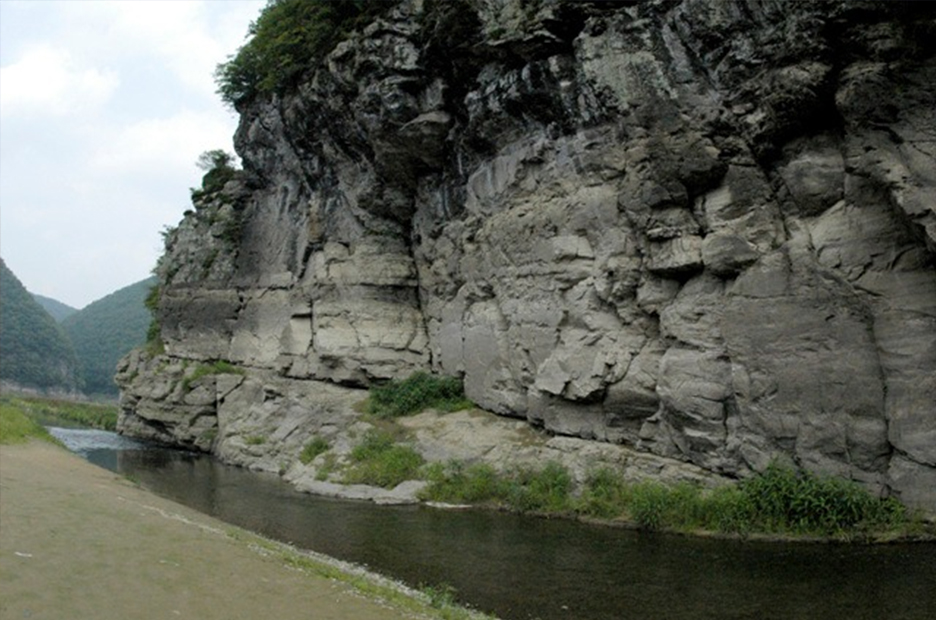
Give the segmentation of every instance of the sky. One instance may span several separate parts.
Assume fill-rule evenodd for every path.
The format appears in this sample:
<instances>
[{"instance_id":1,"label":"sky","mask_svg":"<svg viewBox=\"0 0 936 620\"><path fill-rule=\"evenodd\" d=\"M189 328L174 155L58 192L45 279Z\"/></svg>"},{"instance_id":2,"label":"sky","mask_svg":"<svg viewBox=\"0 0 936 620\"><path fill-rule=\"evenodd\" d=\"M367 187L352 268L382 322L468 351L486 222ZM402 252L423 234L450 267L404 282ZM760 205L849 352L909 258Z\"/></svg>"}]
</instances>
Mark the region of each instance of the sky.
<instances>
[{"instance_id":1,"label":"sky","mask_svg":"<svg viewBox=\"0 0 936 620\"><path fill-rule=\"evenodd\" d=\"M237 123L237 115L220 100L213 77L215 67L243 45L250 22L256 19L267 0L0 0L0 257L30 292L50 297L79 309L117 290L149 277L162 250L162 230L177 225L190 205L189 188L199 186L202 173L195 164L200 153L219 148L234 153L232 139Z\"/></svg>"}]
</instances>

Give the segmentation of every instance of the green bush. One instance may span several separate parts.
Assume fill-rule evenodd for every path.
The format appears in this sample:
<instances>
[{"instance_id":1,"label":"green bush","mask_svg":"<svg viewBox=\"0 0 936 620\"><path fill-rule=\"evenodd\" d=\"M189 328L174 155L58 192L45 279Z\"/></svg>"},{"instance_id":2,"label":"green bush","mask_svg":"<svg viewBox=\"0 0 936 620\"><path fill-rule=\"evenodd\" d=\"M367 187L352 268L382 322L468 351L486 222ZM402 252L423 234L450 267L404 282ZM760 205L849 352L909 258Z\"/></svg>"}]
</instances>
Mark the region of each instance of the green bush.
<instances>
[{"instance_id":1,"label":"green bush","mask_svg":"<svg viewBox=\"0 0 936 620\"><path fill-rule=\"evenodd\" d=\"M214 195L221 191L227 182L236 177L237 170L234 166L234 156L220 149L203 152L199 157L196 165L206 173L202 176L201 189L191 189L192 200L197 209L199 202L206 198Z\"/></svg>"},{"instance_id":2,"label":"green bush","mask_svg":"<svg viewBox=\"0 0 936 620\"><path fill-rule=\"evenodd\" d=\"M250 38L234 55L216 68L215 77L219 93L224 101L236 108L250 101L261 93L283 93L294 87L304 73L308 71L352 31L370 22L394 3L359 0L272 0L261 12L257 20L251 24L248 34Z\"/></svg>"},{"instance_id":3,"label":"green bush","mask_svg":"<svg viewBox=\"0 0 936 620\"><path fill-rule=\"evenodd\" d=\"M406 480L418 478L424 459L410 447L395 443L392 434L373 429L366 433L361 442L351 451L350 458L353 465L344 473L343 480L344 484L366 484L388 488L392 488Z\"/></svg>"},{"instance_id":4,"label":"green bush","mask_svg":"<svg viewBox=\"0 0 936 620\"><path fill-rule=\"evenodd\" d=\"M707 489L688 483L669 485L651 481L627 483L609 468L598 469L588 476L578 497L572 497L572 478L562 465L550 461L542 470L523 469L507 475L498 475L490 465L482 464L467 466L457 461L443 465L436 463L425 468L424 472L429 484L420 495L424 500L458 503L493 504L521 512L574 513L604 519L625 519L646 530L709 531L746 534L751 533L839 536L883 533L903 528L908 531L913 524L905 508L897 500L875 498L854 482L817 476L775 466L739 484Z\"/></svg>"},{"instance_id":5,"label":"green bush","mask_svg":"<svg viewBox=\"0 0 936 620\"><path fill-rule=\"evenodd\" d=\"M315 436L304 446L299 456L300 462L306 465L310 464L316 457L329 450L331 446L328 441L321 437Z\"/></svg>"},{"instance_id":6,"label":"green bush","mask_svg":"<svg viewBox=\"0 0 936 620\"><path fill-rule=\"evenodd\" d=\"M587 481L575 509L581 514L606 518L625 517L644 529L707 530L728 533L759 533L813 535L845 535L850 533L887 531L909 522L906 509L894 499L878 499L853 482L771 465L763 472L738 484L707 490L688 484L669 486L654 481L626 485L607 470L596 471Z\"/></svg>"},{"instance_id":7,"label":"green bush","mask_svg":"<svg viewBox=\"0 0 936 620\"><path fill-rule=\"evenodd\" d=\"M438 376L423 372L418 372L403 380L394 380L371 388L366 406L367 412L381 419L390 419L416 413L428 408L433 408L448 412L471 408L474 404L465 398L461 380L453 377Z\"/></svg>"},{"instance_id":8,"label":"green bush","mask_svg":"<svg viewBox=\"0 0 936 620\"><path fill-rule=\"evenodd\" d=\"M890 527L907 519L905 508L894 499L876 499L854 482L828 477L820 477L810 473L771 465L761 474L739 484L749 503L759 527L782 532L832 534L848 530Z\"/></svg>"}]
</instances>

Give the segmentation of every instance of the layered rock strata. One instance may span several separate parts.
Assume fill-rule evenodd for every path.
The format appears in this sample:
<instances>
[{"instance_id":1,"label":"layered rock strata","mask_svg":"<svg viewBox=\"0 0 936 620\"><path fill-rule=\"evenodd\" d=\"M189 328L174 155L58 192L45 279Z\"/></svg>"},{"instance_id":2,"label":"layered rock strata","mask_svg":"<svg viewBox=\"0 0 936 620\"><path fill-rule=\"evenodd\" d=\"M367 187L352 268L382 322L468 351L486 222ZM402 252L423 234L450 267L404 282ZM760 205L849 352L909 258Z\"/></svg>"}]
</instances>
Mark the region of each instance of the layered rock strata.
<instances>
[{"instance_id":1,"label":"layered rock strata","mask_svg":"<svg viewBox=\"0 0 936 620\"><path fill-rule=\"evenodd\" d=\"M435 2L412 0L401 4L335 49L291 95L263 97L243 107L235 143L245 171L220 194L204 201L170 234L160 267L163 370L188 361L227 360L256 373L270 373L305 405L296 418L328 419L330 383L357 387L427 369L464 378L467 395L483 408L565 436L623 445L729 476L745 476L777 459L852 479L936 512L936 48L936 10L926 3L664 0L621 2L478 0ZM225 432L226 382L180 396L189 413L181 413L152 363L135 356L121 368L126 430L211 450ZM261 409L268 396L260 388L253 403Z\"/></svg>"}]
</instances>

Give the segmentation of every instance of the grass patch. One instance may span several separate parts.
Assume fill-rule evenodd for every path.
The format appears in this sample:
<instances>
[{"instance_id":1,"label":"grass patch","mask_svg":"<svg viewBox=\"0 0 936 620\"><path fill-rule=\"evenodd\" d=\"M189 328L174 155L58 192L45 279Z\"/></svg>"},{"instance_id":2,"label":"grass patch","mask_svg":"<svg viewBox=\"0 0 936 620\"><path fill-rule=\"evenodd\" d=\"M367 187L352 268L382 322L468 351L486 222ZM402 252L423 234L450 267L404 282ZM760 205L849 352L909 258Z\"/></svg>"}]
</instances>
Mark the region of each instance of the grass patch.
<instances>
[{"instance_id":1,"label":"grass patch","mask_svg":"<svg viewBox=\"0 0 936 620\"><path fill-rule=\"evenodd\" d=\"M116 427L118 415L118 406L96 403L79 402L31 397L4 397L1 403L10 405L40 423L57 424L68 422L87 427L114 431Z\"/></svg>"},{"instance_id":2,"label":"grass patch","mask_svg":"<svg viewBox=\"0 0 936 620\"><path fill-rule=\"evenodd\" d=\"M344 473L343 480L344 484L365 484L387 488L392 488L406 480L418 478L424 459L409 446L397 444L391 434L372 428L364 436L361 441L350 453L351 466Z\"/></svg>"},{"instance_id":3,"label":"grass patch","mask_svg":"<svg viewBox=\"0 0 936 620\"><path fill-rule=\"evenodd\" d=\"M61 445L43 426L31 418L21 409L14 404L4 402L0 404L0 444L12 444L25 443L32 439L37 439Z\"/></svg>"},{"instance_id":4,"label":"grass patch","mask_svg":"<svg viewBox=\"0 0 936 620\"><path fill-rule=\"evenodd\" d=\"M549 462L540 470L522 469L510 475L499 475L490 465L482 464L468 466L454 461L445 465L433 464L425 469L426 478L430 484L421 494L423 500L453 503L489 504L520 512L568 512L572 506L571 499L572 481L567 469L555 462Z\"/></svg>"},{"instance_id":5,"label":"grass patch","mask_svg":"<svg viewBox=\"0 0 936 620\"><path fill-rule=\"evenodd\" d=\"M627 483L611 470L601 469L591 473L577 497L572 494L572 480L567 470L556 462L549 463L541 470L523 470L500 476L490 466L483 464L467 466L462 463L452 462L445 465L433 464L423 469L429 485L421 494L421 499L450 503L487 504L522 512L553 513L570 513L603 519L623 519L645 530L704 531L745 535L755 533L775 535L869 538L898 533L911 533L920 526L917 520L895 498L880 499L871 495L856 483L773 466L757 476L737 484L709 490L690 484L667 485L651 481Z\"/></svg>"},{"instance_id":6,"label":"grass patch","mask_svg":"<svg viewBox=\"0 0 936 620\"><path fill-rule=\"evenodd\" d=\"M330 445L328 441L321 437L315 436L304 446L299 456L300 462L305 465L309 464L317 457L330 449Z\"/></svg>"},{"instance_id":7,"label":"grass patch","mask_svg":"<svg viewBox=\"0 0 936 620\"><path fill-rule=\"evenodd\" d=\"M315 479L319 481L326 481L332 473L334 473L338 468L337 458L335 454L326 454L324 457L324 463L316 469Z\"/></svg>"},{"instance_id":8,"label":"grass patch","mask_svg":"<svg viewBox=\"0 0 936 620\"><path fill-rule=\"evenodd\" d=\"M838 537L869 536L913 527L913 519L904 506L892 498L878 499L853 482L772 465L763 472L738 484L707 490L688 484L669 485L653 482L626 484L607 470L595 471L587 482L575 509L581 514L603 518L624 518L645 529L686 531L701 530L742 534L756 533L781 535Z\"/></svg>"},{"instance_id":9,"label":"grass patch","mask_svg":"<svg viewBox=\"0 0 936 620\"><path fill-rule=\"evenodd\" d=\"M259 445L265 444L267 440L266 436L258 435L253 435L245 437L245 444L254 446Z\"/></svg>"},{"instance_id":10,"label":"grass patch","mask_svg":"<svg viewBox=\"0 0 936 620\"><path fill-rule=\"evenodd\" d=\"M432 408L447 412L471 408L475 405L465 397L462 380L452 377L438 376L423 372L418 372L403 380L392 380L384 384L372 387L365 405L366 412L380 419L391 419L420 412L428 408Z\"/></svg>"},{"instance_id":11,"label":"grass patch","mask_svg":"<svg viewBox=\"0 0 936 620\"><path fill-rule=\"evenodd\" d=\"M246 371L228 362L221 359L210 364L200 364L189 374L182 381L182 390L187 393L192 390L192 385L201 378L212 375L227 374L233 374L244 375Z\"/></svg>"}]
</instances>

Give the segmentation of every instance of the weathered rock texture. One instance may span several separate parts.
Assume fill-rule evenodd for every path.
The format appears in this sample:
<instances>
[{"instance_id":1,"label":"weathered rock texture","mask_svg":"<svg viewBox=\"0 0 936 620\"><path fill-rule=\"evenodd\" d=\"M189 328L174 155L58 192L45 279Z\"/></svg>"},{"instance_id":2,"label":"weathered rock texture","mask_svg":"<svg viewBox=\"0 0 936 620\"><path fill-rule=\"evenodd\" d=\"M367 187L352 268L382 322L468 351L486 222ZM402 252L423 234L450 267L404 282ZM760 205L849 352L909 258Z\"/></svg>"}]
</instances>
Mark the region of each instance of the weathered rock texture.
<instances>
[{"instance_id":1,"label":"weathered rock texture","mask_svg":"<svg viewBox=\"0 0 936 620\"><path fill-rule=\"evenodd\" d=\"M936 23L936 11L930 3L875 2L658 0L643 2L476 0L430 3L409 1L336 48L293 95L259 100L243 108L236 143L246 172L186 218L169 237L160 269L163 294L159 312L167 354L174 360L224 360L301 381L311 379L356 386L426 368L463 377L468 396L487 410L523 419L559 434L625 445L741 477L777 458L847 477L936 512ZM186 415L159 407L165 386L125 367L125 428L155 427L190 445L209 447L202 433L223 417L226 385L192 402Z\"/></svg>"}]
</instances>

